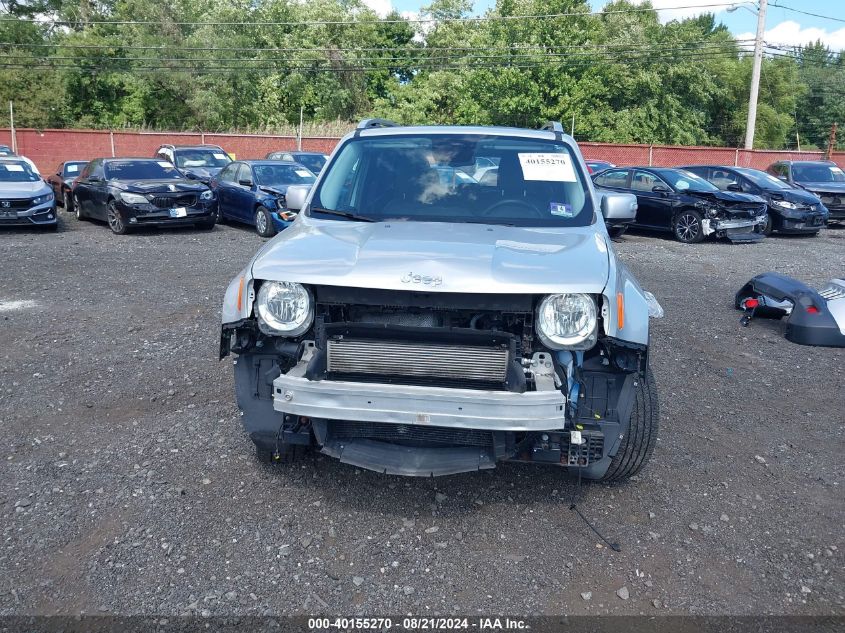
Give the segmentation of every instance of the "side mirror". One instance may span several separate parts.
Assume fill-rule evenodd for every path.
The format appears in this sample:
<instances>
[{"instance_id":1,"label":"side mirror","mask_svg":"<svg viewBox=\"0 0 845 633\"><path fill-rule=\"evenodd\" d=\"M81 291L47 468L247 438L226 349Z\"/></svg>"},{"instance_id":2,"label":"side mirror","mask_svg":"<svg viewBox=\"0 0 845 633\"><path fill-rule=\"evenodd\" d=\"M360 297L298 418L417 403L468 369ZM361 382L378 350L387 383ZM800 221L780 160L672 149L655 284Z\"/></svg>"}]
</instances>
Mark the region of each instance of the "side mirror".
<instances>
[{"instance_id":1,"label":"side mirror","mask_svg":"<svg viewBox=\"0 0 845 633\"><path fill-rule=\"evenodd\" d=\"M252 180L248 179L239 179L238 183L243 186L250 187L254 184L253 183Z\"/></svg>"},{"instance_id":2,"label":"side mirror","mask_svg":"<svg viewBox=\"0 0 845 633\"><path fill-rule=\"evenodd\" d=\"M726 187L727 191L736 192L743 192L742 186L740 184L736 183L731 183Z\"/></svg>"},{"instance_id":3,"label":"side mirror","mask_svg":"<svg viewBox=\"0 0 845 633\"><path fill-rule=\"evenodd\" d=\"M600 205L602 214L605 220L624 221L631 222L635 220L638 206L636 196L632 194L618 193L605 193L602 197Z\"/></svg>"},{"instance_id":4,"label":"side mirror","mask_svg":"<svg viewBox=\"0 0 845 633\"><path fill-rule=\"evenodd\" d=\"M302 209L304 205L311 188L311 185L292 185L287 188L285 196L286 200L286 207L292 211L298 211Z\"/></svg>"},{"instance_id":5,"label":"side mirror","mask_svg":"<svg viewBox=\"0 0 845 633\"><path fill-rule=\"evenodd\" d=\"M658 184L659 185L654 185L651 192L664 194L666 193L670 193L671 191L668 187L664 185Z\"/></svg>"}]
</instances>

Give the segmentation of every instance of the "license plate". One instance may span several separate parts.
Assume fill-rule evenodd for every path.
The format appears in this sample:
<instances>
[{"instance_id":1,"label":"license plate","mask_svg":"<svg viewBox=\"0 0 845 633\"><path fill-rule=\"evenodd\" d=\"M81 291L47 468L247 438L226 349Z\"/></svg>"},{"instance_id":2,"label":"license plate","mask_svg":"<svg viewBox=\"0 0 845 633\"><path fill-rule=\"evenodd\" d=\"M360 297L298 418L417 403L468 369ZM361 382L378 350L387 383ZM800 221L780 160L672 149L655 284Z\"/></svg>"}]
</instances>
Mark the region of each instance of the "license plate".
<instances>
[{"instance_id":1,"label":"license plate","mask_svg":"<svg viewBox=\"0 0 845 633\"><path fill-rule=\"evenodd\" d=\"M187 209L183 207L176 208L170 209L170 218L179 218L187 216Z\"/></svg>"}]
</instances>

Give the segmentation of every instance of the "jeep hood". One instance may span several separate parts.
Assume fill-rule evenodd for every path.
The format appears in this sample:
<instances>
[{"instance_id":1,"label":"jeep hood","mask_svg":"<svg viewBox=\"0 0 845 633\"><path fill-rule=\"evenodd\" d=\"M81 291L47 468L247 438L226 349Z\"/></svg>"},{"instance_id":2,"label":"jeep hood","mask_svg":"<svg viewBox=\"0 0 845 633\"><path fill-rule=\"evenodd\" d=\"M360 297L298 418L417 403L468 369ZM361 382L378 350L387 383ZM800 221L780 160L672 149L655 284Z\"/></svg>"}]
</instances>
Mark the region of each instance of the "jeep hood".
<instances>
[{"instance_id":1,"label":"jeep hood","mask_svg":"<svg viewBox=\"0 0 845 633\"><path fill-rule=\"evenodd\" d=\"M253 260L252 275L255 279L293 281L306 284L436 292L473 293L528 293L575 292L600 293L606 287L609 271L609 248L604 235L593 226L571 228L513 227L495 225L425 222L396 222L362 223L347 221L318 220L300 215L297 221L262 248Z\"/></svg>"}]
</instances>

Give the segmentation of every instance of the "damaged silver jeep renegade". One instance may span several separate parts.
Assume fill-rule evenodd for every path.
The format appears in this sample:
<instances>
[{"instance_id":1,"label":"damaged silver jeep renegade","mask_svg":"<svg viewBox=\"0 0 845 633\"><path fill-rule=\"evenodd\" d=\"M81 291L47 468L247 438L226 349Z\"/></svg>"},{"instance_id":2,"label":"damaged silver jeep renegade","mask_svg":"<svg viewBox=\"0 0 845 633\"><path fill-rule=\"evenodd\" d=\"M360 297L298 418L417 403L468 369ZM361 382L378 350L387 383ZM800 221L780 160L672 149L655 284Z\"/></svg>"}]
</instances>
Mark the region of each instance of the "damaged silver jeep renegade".
<instances>
[{"instance_id":1,"label":"damaged silver jeep renegade","mask_svg":"<svg viewBox=\"0 0 845 633\"><path fill-rule=\"evenodd\" d=\"M577 144L554 122L538 130L478 127L401 127L386 120L368 120L342 139L313 188L289 187L286 206L299 211L296 222L263 247L227 289L222 312L221 359L233 352L236 393L245 428L262 456L285 461L297 448L310 447L349 464L389 474L435 476L492 468L501 460L555 465L591 479L622 480L634 475L647 463L656 442L659 415L656 388L649 367L649 317L662 313L653 296L643 291L615 254L603 220L633 221L636 199L626 194L596 194Z\"/></svg>"}]
</instances>

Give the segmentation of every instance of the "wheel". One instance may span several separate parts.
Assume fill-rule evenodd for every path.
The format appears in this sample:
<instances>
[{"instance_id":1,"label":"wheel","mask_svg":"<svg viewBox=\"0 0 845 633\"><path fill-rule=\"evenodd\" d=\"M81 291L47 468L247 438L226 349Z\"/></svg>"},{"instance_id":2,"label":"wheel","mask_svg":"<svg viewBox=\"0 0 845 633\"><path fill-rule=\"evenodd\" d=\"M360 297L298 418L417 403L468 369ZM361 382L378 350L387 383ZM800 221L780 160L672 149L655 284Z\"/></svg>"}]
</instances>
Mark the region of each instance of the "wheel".
<instances>
[{"instance_id":1,"label":"wheel","mask_svg":"<svg viewBox=\"0 0 845 633\"><path fill-rule=\"evenodd\" d=\"M120 235L124 235L129 231L119 211L114 200L108 202L107 217L108 224L113 233Z\"/></svg>"},{"instance_id":2,"label":"wheel","mask_svg":"<svg viewBox=\"0 0 845 633\"><path fill-rule=\"evenodd\" d=\"M63 191L63 201L62 205L65 211L69 213L73 211L74 207L72 200L72 193L68 190Z\"/></svg>"},{"instance_id":3,"label":"wheel","mask_svg":"<svg viewBox=\"0 0 845 633\"><path fill-rule=\"evenodd\" d=\"M276 234L276 231L271 218L270 211L263 206L259 206L256 211L255 218L255 224L256 230L261 237L271 237Z\"/></svg>"},{"instance_id":4,"label":"wheel","mask_svg":"<svg viewBox=\"0 0 845 633\"><path fill-rule=\"evenodd\" d=\"M680 242L689 244L701 242L704 238L703 228L701 215L697 212L693 210L684 210L679 213L674 222L673 231L676 238Z\"/></svg>"},{"instance_id":5,"label":"wheel","mask_svg":"<svg viewBox=\"0 0 845 633\"><path fill-rule=\"evenodd\" d=\"M80 221L86 219L87 217L82 210L82 206L77 196L74 193L73 198L73 204L72 206L75 212L76 219Z\"/></svg>"},{"instance_id":6,"label":"wheel","mask_svg":"<svg viewBox=\"0 0 845 633\"><path fill-rule=\"evenodd\" d=\"M656 386L652 372L648 369L644 380L640 379L636 388L635 400L631 413L629 426L616 455L601 480L607 482L617 482L625 480L638 473L648 462L656 444L659 426L659 407Z\"/></svg>"},{"instance_id":7,"label":"wheel","mask_svg":"<svg viewBox=\"0 0 845 633\"><path fill-rule=\"evenodd\" d=\"M623 224L622 226L608 227L608 233L611 238L618 238L622 236L626 233L628 226Z\"/></svg>"},{"instance_id":8,"label":"wheel","mask_svg":"<svg viewBox=\"0 0 845 633\"><path fill-rule=\"evenodd\" d=\"M765 223L762 228L762 234L767 237L771 235L774 229L773 224L772 216L769 214Z\"/></svg>"},{"instance_id":9,"label":"wheel","mask_svg":"<svg viewBox=\"0 0 845 633\"><path fill-rule=\"evenodd\" d=\"M212 217L212 219L210 220L196 223L195 226L198 230L208 231L212 230L215 226L216 222L216 217Z\"/></svg>"}]
</instances>

